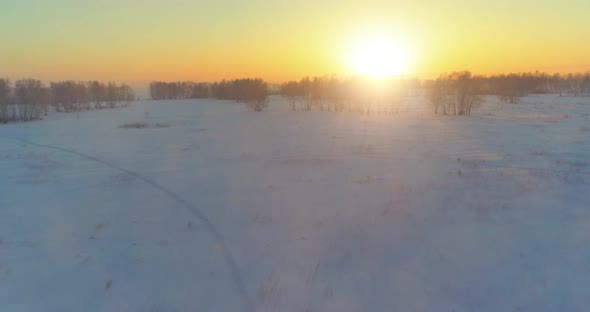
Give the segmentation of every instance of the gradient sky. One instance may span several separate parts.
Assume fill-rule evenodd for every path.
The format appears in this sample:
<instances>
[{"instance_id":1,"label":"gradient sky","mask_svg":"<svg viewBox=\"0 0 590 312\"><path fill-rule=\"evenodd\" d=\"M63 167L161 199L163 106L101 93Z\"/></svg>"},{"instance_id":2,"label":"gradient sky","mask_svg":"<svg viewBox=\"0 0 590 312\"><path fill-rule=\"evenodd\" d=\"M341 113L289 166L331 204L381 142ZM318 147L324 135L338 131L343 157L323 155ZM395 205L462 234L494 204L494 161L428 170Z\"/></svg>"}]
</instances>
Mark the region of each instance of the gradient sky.
<instances>
[{"instance_id":1,"label":"gradient sky","mask_svg":"<svg viewBox=\"0 0 590 312\"><path fill-rule=\"evenodd\" d=\"M344 58L355 42L366 33L381 32L392 34L412 55L407 74L422 77L433 76L444 71L468 69L481 74L510 71L530 71L565 72L590 70L590 0L421 0L389 1L251 0L165 0L0 0L0 76L12 78L34 77L45 80L75 79L82 80L93 79L123 81L139 84L152 80L192 80L203 81L250 76L262 77L274 83L307 75L328 74L347 75L350 71Z\"/></svg>"}]
</instances>

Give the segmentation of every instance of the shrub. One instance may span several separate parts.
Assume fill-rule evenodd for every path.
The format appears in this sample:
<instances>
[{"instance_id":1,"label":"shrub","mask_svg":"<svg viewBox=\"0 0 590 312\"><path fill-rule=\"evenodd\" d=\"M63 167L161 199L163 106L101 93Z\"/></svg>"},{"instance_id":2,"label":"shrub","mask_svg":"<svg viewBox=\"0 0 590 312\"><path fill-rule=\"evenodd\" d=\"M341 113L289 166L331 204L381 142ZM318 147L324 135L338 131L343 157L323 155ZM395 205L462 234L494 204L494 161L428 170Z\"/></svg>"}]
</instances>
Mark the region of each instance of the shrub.
<instances>
[{"instance_id":1,"label":"shrub","mask_svg":"<svg viewBox=\"0 0 590 312\"><path fill-rule=\"evenodd\" d=\"M125 123L127 124L120 125L119 128L128 129L137 129L146 128L147 126L147 124L145 123Z\"/></svg>"}]
</instances>

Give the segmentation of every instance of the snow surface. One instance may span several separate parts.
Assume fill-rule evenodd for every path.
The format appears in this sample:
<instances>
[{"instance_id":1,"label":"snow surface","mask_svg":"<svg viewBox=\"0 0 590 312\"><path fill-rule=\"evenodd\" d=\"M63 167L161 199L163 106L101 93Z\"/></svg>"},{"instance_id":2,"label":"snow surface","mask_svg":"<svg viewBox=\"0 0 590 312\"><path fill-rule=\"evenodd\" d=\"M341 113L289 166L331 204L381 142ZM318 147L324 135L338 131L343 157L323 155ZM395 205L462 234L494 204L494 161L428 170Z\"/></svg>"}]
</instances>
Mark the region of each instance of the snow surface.
<instances>
[{"instance_id":1,"label":"snow surface","mask_svg":"<svg viewBox=\"0 0 590 312\"><path fill-rule=\"evenodd\" d=\"M493 98L471 118L433 116L422 98L409 98L398 116L386 116L313 112L290 112L284 100L273 96L270 110L261 113L247 112L242 105L222 100L140 101L127 108L71 114L53 114L41 122L0 125L0 311L534 311L589 311L590 299L590 99L547 96L528 96L518 105L501 104ZM118 126L137 122L146 123L146 129L125 129Z\"/></svg>"}]
</instances>

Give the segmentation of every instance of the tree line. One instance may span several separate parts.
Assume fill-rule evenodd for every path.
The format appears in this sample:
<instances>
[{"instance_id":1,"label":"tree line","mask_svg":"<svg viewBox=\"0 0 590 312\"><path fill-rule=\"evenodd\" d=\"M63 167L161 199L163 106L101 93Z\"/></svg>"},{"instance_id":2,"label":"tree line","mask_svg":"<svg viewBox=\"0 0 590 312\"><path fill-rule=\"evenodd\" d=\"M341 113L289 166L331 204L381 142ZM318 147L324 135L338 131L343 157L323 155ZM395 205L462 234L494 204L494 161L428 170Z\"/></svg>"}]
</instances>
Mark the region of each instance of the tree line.
<instances>
[{"instance_id":1,"label":"tree line","mask_svg":"<svg viewBox=\"0 0 590 312\"><path fill-rule=\"evenodd\" d=\"M180 99L207 98L211 97L211 90L210 92L211 85L208 83L200 83L187 81L177 82L172 82L152 81L149 86L149 92L152 100Z\"/></svg>"},{"instance_id":2,"label":"tree line","mask_svg":"<svg viewBox=\"0 0 590 312\"><path fill-rule=\"evenodd\" d=\"M289 81L281 85L279 93L287 99L291 110L309 111L313 110L339 112L347 111L351 112L368 113L372 112L390 114L398 112L403 98L412 95L417 94L420 88L420 81L416 79L388 79L378 83L360 77L340 78L333 76L316 76L303 78L297 81Z\"/></svg>"},{"instance_id":3,"label":"tree line","mask_svg":"<svg viewBox=\"0 0 590 312\"><path fill-rule=\"evenodd\" d=\"M446 115L452 115L467 116L471 114L472 108L483 102L483 95L496 95L501 102L515 104L519 103L522 97L531 94L559 94L559 96L590 96L590 73L549 74L540 72L530 73L515 73L484 76L473 75L468 71L462 71L448 74L442 74L435 80L424 82L424 87L434 108L434 112Z\"/></svg>"},{"instance_id":4,"label":"tree line","mask_svg":"<svg viewBox=\"0 0 590 312\"><path fill-rule=\"evenodd\" d=\"M540 72L528 73L515 73L483 76L466 71L440 74L435 80L402 79L394 78L382 80L378 82L361 77L341 78L330 76L307 77L297 81L289 81L281 85L279 93L288 100L291 111L301 110L306 111L317 110L321 111L395 114L399 112L406 97L413 95L425 94L432 104L435 114L469 116L474 108L483 103L484 95L496 95L502 102L515 104L520 102L521 97L531 94L558 94L562 96L590 96L590 73L550 74Z\"/></svg>"},{"instance_id":5,"label":"tree line","mask_svg":"<svg viewBox=\"0 0 590 312\"><path fill-rule=\"evenodd\" d=\"M261 79L255 78L244 78L246 79L225 80L218 82L209 83L184 81L176 82L171 82L155 81L150 83L149 88L150 97L154 100L177 99L211 98L233 100L245 103L249 109L256 111L260 111L267 107L267 98L269 94L269 90L268 83Z\"/></svg>"},{"instance_id":6,"label":"tree line","mask_svg":"<svg viewBox=\"0 0 590 312\"><path fill-rule=\"evenodd\" d=\"M501 97L508 95L520 96L524 96L528 94L558 94L561 96L590 96L590 73L549 74L541 72L533 73L515 73L495 75L479 78L484 81L484 91L490 94L495 94ZM510 102L510 98L502 99L506 102Z\"/></svg>"},{"instance_id":7,"label":"tree line","mask_svg":"<svg viewBox=\"0 0 590 312\"><path fill-rule=\"evenodd\" d=\"M482 103L483 99L481 95L481 80L474 76L468 71L462 71L460 72L454 72L450 74L442 74L434 81L428 85L428 97L434 107L435 114L466 116L470 115L474 107Z\"/></svg>"},{"instance_id":8,"label":"tree line","mask_svg":"<svg viewBox=\"0 0 590 312\"><path fill-rule=\"evenodd\" d=\"M127 84L104 83L96 81L82 82L70 81L52 82L48 85L37 79L27 79L17 80L14 84L8 79L0 79L0 122L5 123L11 121L28 121L38 119L43 115L47 115L51 106L58 112L73 112L94 109L114 108L118 106L126 106L135 99L135 94L132 88Z\"/></svg>"}]
</instances>

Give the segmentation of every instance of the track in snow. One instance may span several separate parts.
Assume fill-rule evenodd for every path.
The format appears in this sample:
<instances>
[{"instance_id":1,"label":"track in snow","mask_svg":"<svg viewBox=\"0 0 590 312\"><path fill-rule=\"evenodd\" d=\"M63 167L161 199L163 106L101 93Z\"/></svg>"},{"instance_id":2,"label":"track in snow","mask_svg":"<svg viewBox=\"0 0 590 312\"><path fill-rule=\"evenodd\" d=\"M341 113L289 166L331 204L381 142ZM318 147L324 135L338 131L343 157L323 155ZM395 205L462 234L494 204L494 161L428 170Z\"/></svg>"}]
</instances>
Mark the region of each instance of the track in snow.
<instances>
[{"instance_id":1,"label":"track in snow","mask_svg":"<svg viewBox=\"0 0 590 312\"><path fill-rule=\"evenodd\" d=\"M51 149L76 155L87 160L99 163L116 170L126 173L135 178L144 182L159 191L165 194L170 198L175 201L197 217L205 226L207 230L212 236L215 242L221 247L226 263L229 268L236 287L241 296L245 306L245 311L254 311L254 304L249 300L244 283L234 258L222 235L205 215L197 208L193 206L178 194L168 189L154 181L145 177L138 173L124 168L115 164L90 155L53 145L43 144L36 143L25 139L13 137L0 136L2 138L15 141L19 141L32 146Z\"/></svg>"}]
</instances>

